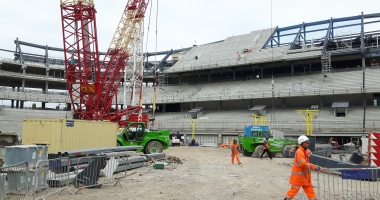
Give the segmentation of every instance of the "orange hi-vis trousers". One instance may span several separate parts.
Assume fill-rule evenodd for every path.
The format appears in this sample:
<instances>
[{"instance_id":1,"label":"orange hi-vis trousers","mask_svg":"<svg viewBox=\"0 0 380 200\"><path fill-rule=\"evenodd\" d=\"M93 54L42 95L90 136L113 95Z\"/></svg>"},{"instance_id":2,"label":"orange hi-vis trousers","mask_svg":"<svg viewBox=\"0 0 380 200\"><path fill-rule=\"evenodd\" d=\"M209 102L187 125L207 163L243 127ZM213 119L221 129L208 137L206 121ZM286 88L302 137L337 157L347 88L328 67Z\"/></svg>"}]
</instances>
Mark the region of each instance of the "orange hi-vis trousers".
<instances>
[{"instance_id":1,"label":"orange hi-vis trousers","mask_svg":"<svg viewBox=\"0 0 380 200\"><path fill-rule=\"evenodd\" d=\"M309 200L316 200L316 197L313 186L297 186L291 185L291 187L286 194L285 199L289 200L293 198L297 194L301 187L302 187L307 196L308 196Z\"/></svg>"},{"instance_id":2,"label":"orange hi-vis trousers","mask_svg":"<svg viewBox=\"0 0 380 200\"><path fill-rule=\"evenodd\" d=\"M236 153L235 151L231 153L231 162L234 163L234 159L236 156L236 160L239 164L240 162L239 152L236 150Z\"/></svg>"}]
</instances>

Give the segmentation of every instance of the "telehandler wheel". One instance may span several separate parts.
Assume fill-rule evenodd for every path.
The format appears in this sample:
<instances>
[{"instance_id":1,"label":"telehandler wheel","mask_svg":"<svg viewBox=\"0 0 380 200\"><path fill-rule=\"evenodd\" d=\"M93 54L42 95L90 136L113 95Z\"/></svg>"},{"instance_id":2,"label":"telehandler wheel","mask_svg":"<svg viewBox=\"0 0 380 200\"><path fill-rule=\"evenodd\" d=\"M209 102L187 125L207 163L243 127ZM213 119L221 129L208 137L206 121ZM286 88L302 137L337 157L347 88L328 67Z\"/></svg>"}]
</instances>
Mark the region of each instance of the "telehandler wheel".
<instances>
[{"instance_id":1,"label":"telehandler wheel","mask_svg":"<svg viewBox=\"0 0 380 200\"><path fill-rule=\"evenodd\" d=\"M163 151L163 148L161 143L157 141L152 141L148 143L145 148L145 154L160 153L164 152Z\"/></svg>"},{"instance_id":2,"label":"telehandler wheel","mask_svg":"<svg viewBox=\"0 0 380 200\"><path fill-rule=\"evenodd\" d=\"M254 152L248 152L245 148L241 148L243 149L243 155L249 157L251 157L253 153Z\"/></svg>"},{"instance_id":3,"label":"telehandler wheel","mask_svg":"<svg viewBox=\"0 0 380 200\"><path fill-rule=\"evenodd\" d=\"M285 150L287 150L293 147L290 145L284 145L282 149L281 153L284 158L287 158L289 156L285 154Z\"/></svg>"},{"instance_id":4,"label":"telehandler wheel","mask_svg":"<svg viewBox=\"0 0 380 200\"><path fill-rule=\"evenodd\" d=\"M117 142L117 146L122 146L120 142L118 140Z\"/></svg>"},{"instance_id":5,"label":"telehandler wheel","mask_svg":"<svg viewBox=\"0 0 380 200\"><path fill-rule=\"evenodd\" d=\"M260 158L261 155L264 149L264 146L262 145L258 145L255 149L255 153L256 157ZM263 155L266 156L268 155Z\"/></svg>"}]
</instances>

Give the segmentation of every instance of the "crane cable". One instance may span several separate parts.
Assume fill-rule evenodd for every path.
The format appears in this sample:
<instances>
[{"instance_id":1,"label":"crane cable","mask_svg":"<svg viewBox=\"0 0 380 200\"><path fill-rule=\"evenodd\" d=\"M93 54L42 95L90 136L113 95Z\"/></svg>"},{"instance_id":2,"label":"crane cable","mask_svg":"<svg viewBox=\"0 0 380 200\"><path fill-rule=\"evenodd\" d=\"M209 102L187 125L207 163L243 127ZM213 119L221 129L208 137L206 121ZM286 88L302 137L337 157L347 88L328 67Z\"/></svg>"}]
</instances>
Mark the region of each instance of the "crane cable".
<instances>
[{"instance_id":1,"label":"crane cable","mask_svg":"<svg viewBox=\"0 0 380 200\"><path fill-rule=\"evenodd\" d=\"M157 1L156 18L156 35L155 51L155 55L154 72L154 77L153 84L154 90L153 97L152 114L153 122L152 120L152 125L154 125L155 119L156 102L156 89L157 85L156 82L157 78L156 76L157 60L156 62L157 54L157 31L158 15L158 0Z\"/></svg>"}]
</instances>

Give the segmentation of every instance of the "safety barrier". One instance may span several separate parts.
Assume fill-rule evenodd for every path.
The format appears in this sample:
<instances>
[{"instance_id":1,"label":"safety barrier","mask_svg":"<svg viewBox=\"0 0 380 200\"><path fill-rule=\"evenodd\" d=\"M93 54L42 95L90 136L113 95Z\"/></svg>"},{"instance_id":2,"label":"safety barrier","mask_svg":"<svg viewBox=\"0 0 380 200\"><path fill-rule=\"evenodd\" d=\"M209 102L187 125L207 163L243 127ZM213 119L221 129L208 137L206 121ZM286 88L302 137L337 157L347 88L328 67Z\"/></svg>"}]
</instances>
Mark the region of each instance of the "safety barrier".
<instances>
[{"instance_id":1,"label":"safety barrier","mask_svg":"<svg viewBox=\"0 0 380 200\"><path fill-rule=\"evenodd\" d=\"M319 199L329 200L358 199L367 199L365 200L374 199L380 199L380 186L378 180L380 173L380 168L329 168L329 169L319 171L323 173L318 172L317 179L318 194L317 197Z\"/></svg>"},{"instance_id":2,"label":"safety barrier","mask_svg":"<svg viewBox=\"0 0 380 200\"><path fill-rule=\"evenodd\" d=\"M69 189L69 185L73 182L73 180L76 175L74 172L70 172L70 168L71 160L68 158L58 158L56 159L52 159L41 161L36 164L34 184L33 193L34 191L34 199L44 199L44 198L55 194L59 195L66 190L70 193L73 194Z\"/></svg>"},{"instance_id":3,"label":"safety barrier","mask_svg":"<svg viewBox=\"0 0 380 200\"><path fill-rule=\"evenodd\" d=\"M99 188L103 185L113 183L115 187L118 183L122 187L120 181L127 176L127 169L131 169L130 166L127 155L125 155L114 153L114 154L98 156L86 157L80 158L78 159L75 167L76 171L75 170L76 175L74 179L74 186L78 189L76 193L80 192L84 193L83 188ZM142 157L143 161L146 157ZM142 165L145 163L141 163L138 165Z\"/></svg>"},{"instance_id":4,"label":"safety barrier","mask_svg":"<svg viewBox=\"0 0 380 200\"><path fill-rule=\"evenodd\" d=\"M23 162L18 164L4 167L0 168L0 199L27 199L31 192L31 187L34 182L33 177L34 173L32 173L28 170L28 166L27 162Z\"/></svg>"}]
</instances>

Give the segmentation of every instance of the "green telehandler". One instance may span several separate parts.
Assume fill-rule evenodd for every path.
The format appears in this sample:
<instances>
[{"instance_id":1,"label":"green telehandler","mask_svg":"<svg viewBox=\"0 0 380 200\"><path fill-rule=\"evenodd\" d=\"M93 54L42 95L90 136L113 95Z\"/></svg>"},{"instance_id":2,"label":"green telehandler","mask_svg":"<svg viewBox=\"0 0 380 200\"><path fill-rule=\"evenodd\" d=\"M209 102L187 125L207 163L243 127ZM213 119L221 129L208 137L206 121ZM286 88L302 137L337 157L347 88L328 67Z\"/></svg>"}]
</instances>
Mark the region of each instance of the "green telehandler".
<instances>
[{"instance_id":1,"label":"green telehandler","mask_svg":"<svg viewBox=\"0 0 380 200\"><path fill-rule=\"evenodd\" d=\"M136 145L143 146L143 148L137 150L136 152L143 152L146 154L157 153L161 153L165 150L169 148L169 144L170 144L169 140L170 132L167 130L163 130L151 131L146 128L146 122L129 122L125 128L120 128L117 134L117 146L134 146Z\"/></svg>"},{"instance_id":2,"label":"green telehandler","mask_svg":"<svg viewBox=\"0 0 380 200\"><path fill-rule=\"evenodd\" d=\"M264 146L263 146L265 138L269 138L268 143L270 152L272 157L275 157L277 153L281 153L283 157L287 157L285 154L285 150L293 146L298 144L296 140L294 140L283 138L275 138L270 134L270 130L268 126L244 126L244 135L238 135L238 142L240 145L244 156L253 156L260 157L263 151Z\"/></svg>"}]
</instances>

